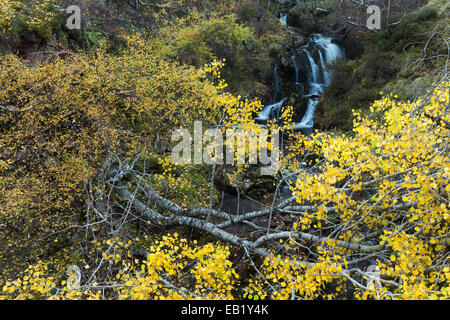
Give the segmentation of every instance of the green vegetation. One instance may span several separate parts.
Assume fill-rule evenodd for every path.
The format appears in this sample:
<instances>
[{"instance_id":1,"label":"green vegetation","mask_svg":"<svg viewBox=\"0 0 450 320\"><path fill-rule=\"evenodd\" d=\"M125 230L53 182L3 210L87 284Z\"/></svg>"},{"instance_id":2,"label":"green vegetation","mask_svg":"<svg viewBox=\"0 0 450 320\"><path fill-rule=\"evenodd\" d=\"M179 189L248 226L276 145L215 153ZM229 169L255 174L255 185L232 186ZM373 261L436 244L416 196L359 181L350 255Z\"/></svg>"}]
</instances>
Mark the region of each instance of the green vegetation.
<instances>
[{"instance_id":1,"label":"green vegetation","mask_svg":"<svg viewBox=\"0 0 450 320\"><path fill-rule=\"evenodd\" d=\"M445 0L379 2L386 17L382 30L367 30L364 25L366 13L356 1L304 1L240 0L82 1L82 26L78 31L65 28L66 13L60 0L2 0L0 7L0 299L253 299L450 299L450 269L448 252L450 176L449 144L448 11L450 6ZM319 130L310 136L291 130L295 106L285 106L278 119L261 126L253 117L271 97L273 66L277 63L281 82L292 81L290 56L312 32L332 33L347 52L347 58L333 63L333 81L321 97L315 121ZM240 126L259 135L265 128L283 130L280 164L275 175L261 176L262 164L206 164L174 163L172 134L176 128L191 130L195 121L202 121L203 130L213 128L221 134ZM276 15L289 11L292 26L282 26ZM273 135L256 145L259 152L268 140L271 153L276 152ZM368 267L378 268L377 278L368 278ZM205 142L191 153L209 151Z\"/></svg>"},{"instance_id":2,"label":"green vegetation","mask_svg":"<svg viewBox=\"0 0 450 320\"><path fill-rule=\"evenodd\" d=\"M387 29L368 32L364 35L363 43L364 51L360 57L336 65L334 81L323 96L319 105L319 127L323 129L337 128L344 131L350 130L352 126L352 110L365 109L370 102L378 98L384 93L395 92L402 100L414 100L420 95L425 93L427 89L435 83L440 81L444 75L448 56L448 49L445 43L448 32L447 13L444 2L434 1L403 16L399 14L399 23L391 26Z\"/></svg>"},{"instance_id":3,"label":"green vegetation","mask_svg":"<svg viewBox=\"0 0 450 320\"><path fill-rule=\"evenodd\" d=\"M0 5L0 31L8 36L8 38L16 39L25 33L34 32L43 38L48 38L52 35L52 31L59 26L59 21L56 9L57 0L4 0Z\"/></svg>"}]
</instances>

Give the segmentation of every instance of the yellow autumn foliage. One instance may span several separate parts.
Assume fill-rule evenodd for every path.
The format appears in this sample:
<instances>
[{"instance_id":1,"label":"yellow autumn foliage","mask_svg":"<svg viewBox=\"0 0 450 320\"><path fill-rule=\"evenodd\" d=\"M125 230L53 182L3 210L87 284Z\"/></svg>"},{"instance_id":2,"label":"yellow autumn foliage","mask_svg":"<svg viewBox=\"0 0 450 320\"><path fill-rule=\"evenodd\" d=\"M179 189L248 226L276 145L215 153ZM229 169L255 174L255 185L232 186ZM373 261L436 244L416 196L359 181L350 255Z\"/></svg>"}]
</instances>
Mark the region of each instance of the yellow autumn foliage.
<instances>
[{"instance_id":1,"label":"yellow autumn foliage","mask_svg":"<svg viewBox=\"0 0 450 320\"><path fill-rule=\"evenodd\" d=\"M349 284L355 286L354 297L360 299L448 299L450 278L447 240L449 219L447 199L449 190L448 131L447 125L449 117L446 109L449 103L448 83L442 83L426 100L404 103L390 96L374 103L368 117L355 113L354 134L346 136L334 136L318 132L311 138L297 136L297 143L293 148L304 148L319 155L315 169L299 175L294 191L299 204L316 203L320 210L307 212L292 225L292 237L280 242L282 249L265 258L259 271L252 276L245 287L240 287L239 277L229 259L230 249L218 243L199 244L187 241L176 234L163 236L146 245L146 258L141 262L133 258L130 242L126 244L118 238L96 245L104 260L117 266L106 284L88 282L77 290L66 288L45 270L45 264L40 263L29 268L22 277L7 282L3 287L3 297L20 299L42 297L53 299L71 298L170 299L231 299L236 298L259 299L293 299L337 298L347 292ZM376 283L364 284L354 280L353 272L362 272L357 267L359 261L374 259L379 272ZM319 228L329 229L324 237L310 249L310 255L305 255L305 246L298 244L297 232ZM109 290L107 297L100 293L99 288ZM331 218L330 206L337 217ZM367 281L368 273L363 275Z\"/></svg>"}]
</instances>

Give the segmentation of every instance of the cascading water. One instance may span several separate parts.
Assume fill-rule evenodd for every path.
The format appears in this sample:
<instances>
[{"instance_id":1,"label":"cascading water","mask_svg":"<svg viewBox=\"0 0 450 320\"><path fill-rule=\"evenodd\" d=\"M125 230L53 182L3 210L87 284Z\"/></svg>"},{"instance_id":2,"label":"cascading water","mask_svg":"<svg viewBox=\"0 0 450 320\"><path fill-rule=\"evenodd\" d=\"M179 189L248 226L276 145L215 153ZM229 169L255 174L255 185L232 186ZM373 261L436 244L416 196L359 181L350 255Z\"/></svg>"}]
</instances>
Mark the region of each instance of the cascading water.
<instances>
[{"instance_id":1,"label":"cascading water","mask_svg":"<svg viewBox=\"0 0 450 320\"><path fill-rule=\"evenodd\" d=\"M272 103L276 103L278 100L279 95L280 93L280 83L281 83L278 75L277 68L279 67L275 63L273 77L273 81L274 93Z\"/></svg>"},{"instance_id":2,"label":"cascading water","mask_svg":"<svg viewBox=\"0 0 450 320\"><path fill-rule=\"evenodd\" d=\"M283 104L287 99L288 98L285 98L280 101L276 103L269 105L265 106L258 115L255 119L255 120L263 122L263 121L267 121L273 119L278 119L279 113L281 109Z\"/></svg>"},{"instance_id":3,"label":"cascading water","mask_svg":"<svg viewBox=\"0 0 450 320\"><path fill-rule=\"evenodd\" d=\"M300 84L299 81L299 70L297 62L297 56L295 55L294 54L291 58L295 71L295 83L296 85Z\"/></svg>"},{"instance_id":4,"label":"cascading water","mask_svg":"<svg viewBox=\"0 0 450 320\"><path fill-rule=\"evenodd\" d=\"M310 52L305 48L305 49L301 50L306 54L309 64L308 64L310 71L308 77L309 84L314 84L318 83L319 71L318 65L316 63L312 57Z\"/></svg>"},{"instance_id":5,"label":"cascading water","mask_svg":"<svg viewBox=\"0 0 450 320\"><path fill-rule=\"evenodd\" d=\"M286 13L280 13L280 23L283 25L287 25L287 20L288 14Z\"/></svg>"},{"instance_id":6,"label":"cascading water","mask_svg":"<svg viewBox=\"0 0 450 320\"><path fill-rule=\"evenodd\" d=\"M312 133L314 122L314 118L316 107L322 94L331 81L331 70L329 70L329 64L344 55L343 51L337 44L333 43L331 38L318 34L313 34L309 39L307 44L298 49L296 54L291 57L292 63L295 70L295 85L297 93L307 98L307 108L305 113L300 121L294 124L294 130L301 130L304 134L308 135ZM258 121L266 121L277 118L282 107L287 98L281 99L281 101L265 106L255 119ZM300 82L300 69L298 63L299 60L304 62L304 66L303 70L306 70L305 81ZM279 94L279 86L273 90ZM277 73L274 77L278 78ZM277 71L276 66L274 72ZM274 99L277 99L275 94Z\"/></svg>"},{"instance_id":7,"label":"cascading water","mask_svg":"<svg viewBox=\"0 0 450 320\"><path fill-rule=\"evenodd\" d=\"M309 41L302 51L307 55L309 66L312 75L308 76L309 83L306 84L309 90L307 95L309 98L307 104L307 109L301 121L294 125L294 129L304 131L305 134L311 135L314 123L313 121L316 107L321 95L330 83L331 79L331 72L328 68L328 64L332 62L338 58L343 56L343 52L339 46L333 43L331 37L325 37L320 34L315 34L311 36ZM318 50L319 64L312 58L312 51ZM325 54L325 60L324 62L323 54Z\"/></svg>"},{"instance_id":8,"label":"cascading water","mask_svg":"<svg viewBox=\"0 0 450 320\"><path fill-rule=\"evenodd\" d=\"M329 70L328 70L325 68L323 68L324 83L327 87L330 83L330 75ZM321 66L325 66L324 60L322 52L322 50L319 50L319 57Z\"/></svg>"}]
</instances>

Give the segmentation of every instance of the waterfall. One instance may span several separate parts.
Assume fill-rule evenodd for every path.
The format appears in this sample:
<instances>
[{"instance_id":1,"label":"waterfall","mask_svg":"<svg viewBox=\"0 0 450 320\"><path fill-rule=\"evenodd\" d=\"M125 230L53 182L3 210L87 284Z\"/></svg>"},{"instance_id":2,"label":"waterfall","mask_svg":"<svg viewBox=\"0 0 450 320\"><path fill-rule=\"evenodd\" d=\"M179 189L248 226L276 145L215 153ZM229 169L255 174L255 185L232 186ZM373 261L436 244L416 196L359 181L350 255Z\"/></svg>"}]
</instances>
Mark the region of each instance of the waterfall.
<instances>
[{"instance_id":1,"label":"waterfall","mask_svg":"<svg viewBox=\"0 0 450 320\"><path fill-rule=\"evenodd\" d=\"M329 86L331 78L330 77L330 73L326 66L323 56L322 52L319 48L318 53L319 51L319 57L320 61L321 69L323 73L324 84L327 86Z\"/></svg>"},{"instance_id":2,"label":"waterfall","mask_svg":"<svg viewBox=\"0 0 450 320\"><path fill-rule=\"evenodd\" d=\"M310 53L307 49L306 49L301 50L305 53L309 61L309 66L310 72L308 77L309 83L309 84L313 84L318 83L319 69L317 65L312 57Z\"/></svg>"},{"instance_id":3,"label":"waterfall","mask_svg":"<svg viewBox=\"0 0 450 320\"><path fill-rule=\"evenodd\" d=\"M278 97L280 93L280 81L277 70L278 67L276 63L274 67L273 80L274 94L273 96L272 103L276 103L277 100L278 102Z\"/></svg>"},{"instance_id":4,"label":"waterfall","mask_svg":"<svg viewBox=\"0 0 450 320\"><path fill-rule=\"evenodd\" d=\"M320 34L313 34L309 39L307 44L299 48L297 54L293 55L291 58L295 71L295 86L302 86L302 95L307 98L307 108L300 122L294 124L294 130L300 130L307 135L311 134L314 126L314 118L316 107L322 94L331 81L331 70L329 70L329 64L339 58L344 56L343 50L336 44L332 42L332 38L324 36ZM275 95L273 104L265 106L255 119L258 121L267 121L278 117L280 111L287 97L276 103L277 96ZM300 70L297 60L303 55L306 67L302 70L307 70L306 83L301 83L299 74ZM279 81L275 65L274 74L274 79L277 78L278 82L273 91L279 94Z\"/></svg>"},{"instance_id":5,"label":"waterfall","mask_svg":"<svg viewBox=\"0 0 450 320\"><path fill-rule=\"evenodd\" d=\"M320 34L315 34L310 37L309 42L301 51L306 55L308 63L308 70L310 70L308 77L309 84L308 82L309 89L308 94L304 96L309 98L307 102L307 109L300 122L294 124L294 130L301 130L308 135L312 133L315 111L317 105L322 94L331 81L331 73L327 65L343 55L341 48L337 45L333 43L331 37L325 37ZM313 49L317 50L318 60L320 61L315 61L312 55ZM325 60L322 52L322 51L325 53Z\"/></svg>"},{"instance_id":6,"label":"waterfall","mask_svg":"<svg viewBox=\"0 0 450 320\"><path fill-rule=\"evenodd\" d=\"M301 121L297 123L295 123L293 129L296 130L302 130L305 135L310 135L312 132L314 123L313 121L316 107L320 99L316 98L312 98L308 100L307 105L307 109Z\"/></svg>"},{"instance_id":7,"label":"waterfall","mask_svg":"<svg viewBox=\"0 0 450 320\"><path fill-rule=\"evenodd\" d=\"M291 58L295 71L295 84L298 85L299 83L299 70L296 59L296 55L293 55Z\"/></svg>"},{"instance_id":8,"label":"waterfall","mask_svg":"<svg viewBox=\"0 0 450 320\"><path fill-rule=\"evenodd\" d=\"M287 20L288 14L286 13L280 13L280 23L283 25L287 25Z\"/></svg>"},{"instance_id":9,"label":"waterfall","mask_svg":"<svg viewBox=\"0 0 450 320\"><path fill-rule=\"evenodd\" d=\"M317 43L325 49L327 63L331 63L332 62L338 58L343 56L343 52L341 48L336 44L331 41L333 40L329 37L324 37L320 35L319 39L318 37L317 39Z\"/></svg>"},{"instance_id":10,"label":"waterfall","mask_svg":"<svg viewBox=\"0 0 450 320\"><path fill-rule=\"evenodd\" d=\"M255 119L257 121L267 121L276 118L278 118L279 112L280 111L283 104L287 99L288 98L285 98L280 101L276 103L269 105L265 106L258 115Z\"/></svg>"}]
</instances>

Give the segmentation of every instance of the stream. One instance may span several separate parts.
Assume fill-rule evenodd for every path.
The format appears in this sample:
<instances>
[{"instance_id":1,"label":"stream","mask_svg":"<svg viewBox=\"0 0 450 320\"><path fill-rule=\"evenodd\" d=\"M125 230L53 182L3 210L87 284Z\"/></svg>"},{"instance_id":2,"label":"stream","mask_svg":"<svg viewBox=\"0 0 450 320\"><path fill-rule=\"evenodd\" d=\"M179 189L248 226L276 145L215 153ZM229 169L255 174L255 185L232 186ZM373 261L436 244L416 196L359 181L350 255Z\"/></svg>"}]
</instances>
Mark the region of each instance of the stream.
<instances>
[{"instance_id":1,"label":"stream","mask_svg":"<svg viewBox=\"0 0 450 320\"><path fill-rule=\"evenodd\" d=\"M306 110L299 122L294 123L293 130L300 130L304 135L309 135L313 132L315 111L320 98L324 91L331 84L332 71L329 65L336 60L344 56L344 52L342 48L333 42L331 37L328 37L321 34L311 34L306 44L298 48L291 57L291 64L292 68L295 73L294 91L287 94L295 93L302 97L306 98ZM254 119L259 123L263 123L273 119L278 120L283 106L289 97L284 97L280 99L281 87L281 80L278 73L278 65L275 63L273 71L273 93L272 102L264 107ZM224 193L221 198L220 210L224 211L231 214L246 213L257 209L261 209L261 203L249 198ZM286 179L280 190L280 194L281 198L289 197L291 193L289 186L291 182L295 181L295 174L291 171L292 176ZM287 25L287 14L280 14L280 24ZM246 227L240 224L239 231L245 233ZM265 223L265 220L261 219L255 223L260 225Z\"/></svg>"},{"instance_id":2,"label":"stream","mask_svg":"<svg viewBox=\"0 0 450 320\"><path fill-rule=\"evenodd\" d=\"M305 135L309 135L313 132L315 110L321 96L326 88L330 85L332 72L329 68L329 64L345 55L340 46L332 42L332 38L319 34L312 34L309 38L307 43L298 49L291 57L292 64L295 74L295 81L294 86L297 94L308 99L306 111L299 122L294 123L293 130L301 130ZM281 81L278 76L277 65L275 65L273 75L273 87L274 94L272 104L266 105L254 119L258 122L263 122L274 119L278 119L284 103L288 100L287 96L280 100L279 99ZM301 72L301 70L306 70L306 72Z\"/></svg>"}]
</instances>

